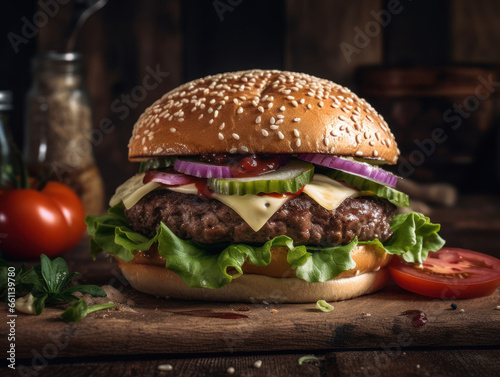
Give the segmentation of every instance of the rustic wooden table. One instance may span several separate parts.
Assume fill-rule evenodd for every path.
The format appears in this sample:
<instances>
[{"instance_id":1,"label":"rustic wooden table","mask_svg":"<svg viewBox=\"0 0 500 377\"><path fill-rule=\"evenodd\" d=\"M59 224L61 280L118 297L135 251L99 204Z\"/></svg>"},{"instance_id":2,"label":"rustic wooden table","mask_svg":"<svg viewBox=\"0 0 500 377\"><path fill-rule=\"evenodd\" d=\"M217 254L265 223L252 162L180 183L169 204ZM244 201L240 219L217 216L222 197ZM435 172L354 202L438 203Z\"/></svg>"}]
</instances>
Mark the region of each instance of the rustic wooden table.
<instances>
[{"instance_id":1,"label":"rustic wooden table","mask_svg":"<svg viewBox=\"0 0 500 377\"><path fill-rule=\"evenodd\" d=\"M456 301L458 308L451 311L451 301L433 299L409 293L392 284L376 294L334 304L335 308L330 314L316 310L314 304L286 305L256 303L252 304L233 304L186 302L153 297L134 291L120 275L114 262L105 256L92 263L85 242L66 256L70 270L82 272L80 282L113 286L134 302L130 311L96 312L72 327L59 320L61 309L47 308L41 317L19 315L16 320L16 344L17 370L1 369L0 375L41 376L245 376L459 376L500 376L500 309L500 288L494 295L482 298ZM500 256L500 245L496 242L500 226L500 200L496 198L469 197L461 199L457 208L435 210L431 218L443 226L443 234L450 246L469 248ZM402 313L408 310L420 310L426 313L429 321L423 326L415 326L410 318ZM316 355L316 363L299 365L297 360L306 355ZM7 327L1 326L1 351L6 347ZM210 313L210 317L199 317L201 313ZM260 360L261 368L253 365Z\"/></svg>"}]
</instances>

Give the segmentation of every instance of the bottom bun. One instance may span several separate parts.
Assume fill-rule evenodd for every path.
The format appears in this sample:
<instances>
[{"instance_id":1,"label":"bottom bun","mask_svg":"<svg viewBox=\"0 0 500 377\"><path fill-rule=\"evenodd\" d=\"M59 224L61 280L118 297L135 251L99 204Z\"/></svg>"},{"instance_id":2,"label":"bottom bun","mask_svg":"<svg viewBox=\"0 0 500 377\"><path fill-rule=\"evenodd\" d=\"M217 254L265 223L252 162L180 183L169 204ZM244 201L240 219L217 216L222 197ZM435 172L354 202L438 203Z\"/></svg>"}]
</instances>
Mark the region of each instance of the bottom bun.
<instances>
[{"instance_id":1,"label":"bottom bun","mask_svg":"<svg viewBox=\"0 0 500 377\"><path fill-rule=\"evenodd\" d=\"M245 274L233 280L230 284L218 289L199 288L187 287L178 275L162 266L151 264L126 263L118 259L119 266L132 287L139 291L152 295L177 299L230 302L257 302L266 301L276 303L310 303L318 300L335 301L348 299L363 295L372 293L384 287L388 280L389 275L387 268L365 273L352 277L338 278L320 283L309 283L298 278L278 278L254 274Z\"/></svg>"}]
</instances>

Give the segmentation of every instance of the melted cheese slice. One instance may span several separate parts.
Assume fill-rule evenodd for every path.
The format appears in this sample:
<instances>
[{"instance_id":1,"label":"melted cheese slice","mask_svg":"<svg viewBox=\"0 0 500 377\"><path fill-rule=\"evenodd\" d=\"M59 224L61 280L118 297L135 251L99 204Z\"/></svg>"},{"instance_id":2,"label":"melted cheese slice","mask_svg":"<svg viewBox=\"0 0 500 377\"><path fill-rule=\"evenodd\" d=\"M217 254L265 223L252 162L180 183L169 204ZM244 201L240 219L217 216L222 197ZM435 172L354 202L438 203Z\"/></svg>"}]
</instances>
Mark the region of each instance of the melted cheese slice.
<instances>
[{"instance_id":1,"label":"melted cheese slice","mask_svg":"<svg viewBox=\"0 0 500 377\"><path fill-rule=\"evenodd\" d=\"M330 210L336 209L346 198L357 196L361 193L360 192L345 186L338 182L324 175L319 174L315 174L311 183L304 186L303 192L309 196L325 209Z\"/></svg>"},{"instance_id":2,"label":"melted cheese slice","mask_svg":"<svg viewBox=\"0 0 500 377\"><path fill-rule=\"evenodd\" d=\"M253 230L257 232L273 215L286 201L290 200L291 196L283 198L276 198L271 196L261 195L263 196L249 194L241 196L235 195L227 195L214 193L213 197L231 208L242 217ZM338 207L346 198L350 197L359 196L362 192L351 189L328 177L320 174L315 174L311 183L304 186L303 192L309 196L327 210L332 210ZM119 187L110 202L111 207L123 200L125 208L129 209L139 201L144 196L151 191L162 186L156 183L150 182L144 185L142 182L143 173L132 178ZM165 188L169 190L185 194L190 194L197 195L198 191L194 183L181 186Z\"/></svg>"},{"instance_id":3,"label":"melted cheese slice","mask_svg":"<svg viewBox=\"0 0 500 377\"><path fill-rule=\"evenodd\" d=\"M262 196L249 194L241 196L235 195L228 195L213 193L214 198L231 208L242 217L245 221L256 233L284 203L290 199L290 197L281 198L277 198L269 196ZM187 194L197 194L197 189L194 183L182 186L168 188L169 190Z\"/></svg>"},{"instance_id":4,"label":"melted cheese slice","mask_svg":"<svg viewBox=\"0 0 500 377\"><path fill-rule=\"evenodd\" d=\"M123 201L124 205L127 210L137 203L140 199L151 191L161 186L160 184L154 182L150 182L146 184L143 183L144 173L139 173L132 177L126 181L116 189L115 194L111 198L109 204L112 207Z\"/></svg>"}]
</instances>

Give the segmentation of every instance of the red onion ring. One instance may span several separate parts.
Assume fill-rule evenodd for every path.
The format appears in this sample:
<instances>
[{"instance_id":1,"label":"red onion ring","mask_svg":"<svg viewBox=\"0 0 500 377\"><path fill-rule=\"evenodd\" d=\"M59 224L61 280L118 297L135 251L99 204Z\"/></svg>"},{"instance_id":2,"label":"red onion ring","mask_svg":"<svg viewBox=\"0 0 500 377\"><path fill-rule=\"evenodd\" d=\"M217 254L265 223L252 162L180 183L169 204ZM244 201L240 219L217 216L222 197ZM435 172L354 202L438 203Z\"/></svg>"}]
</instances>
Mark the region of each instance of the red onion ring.
<instances>
[{"instance_id":1,"label":"red onion ring","mask_svg":"<svg viewBox=\"0 0 500 377\"><path fill-rule=\"evenodd\" d=\"M384 184L394 188L397 183L397 177L392 174L372 165L365 163L357 162L333 156L321 154L300 154L298 158L308 162L327 167L343 171L352 174L358 175L364 178Z\"/></svg>"}]
</instances>

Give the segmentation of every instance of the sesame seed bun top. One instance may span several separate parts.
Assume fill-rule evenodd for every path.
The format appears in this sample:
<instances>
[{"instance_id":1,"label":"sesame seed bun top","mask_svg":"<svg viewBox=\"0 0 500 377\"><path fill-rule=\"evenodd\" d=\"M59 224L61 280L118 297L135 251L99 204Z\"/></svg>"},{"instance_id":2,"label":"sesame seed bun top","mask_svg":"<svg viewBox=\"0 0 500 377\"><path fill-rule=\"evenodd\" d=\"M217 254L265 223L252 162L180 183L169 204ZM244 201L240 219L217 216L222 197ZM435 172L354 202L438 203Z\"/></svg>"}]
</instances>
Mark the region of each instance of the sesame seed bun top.
<instances>
[{"instance_id":1,"label":"sesame seed bun top","mask_svg":"<svg viewBox=\"0 0 500 377\"><path fill-rule=\"evenodd\" d=\"M255 153L278 154L318 153L374 159L393 164L397 161L399 153L394 137L383 118L365 101L346 88L327 80L301 73L273 70L249 70L214 75L189 82L167 93L144 112L135 125L129 145L129 160L136 161L170 155L198 155L204 153Z\"/></svg>"}]
</instances>

